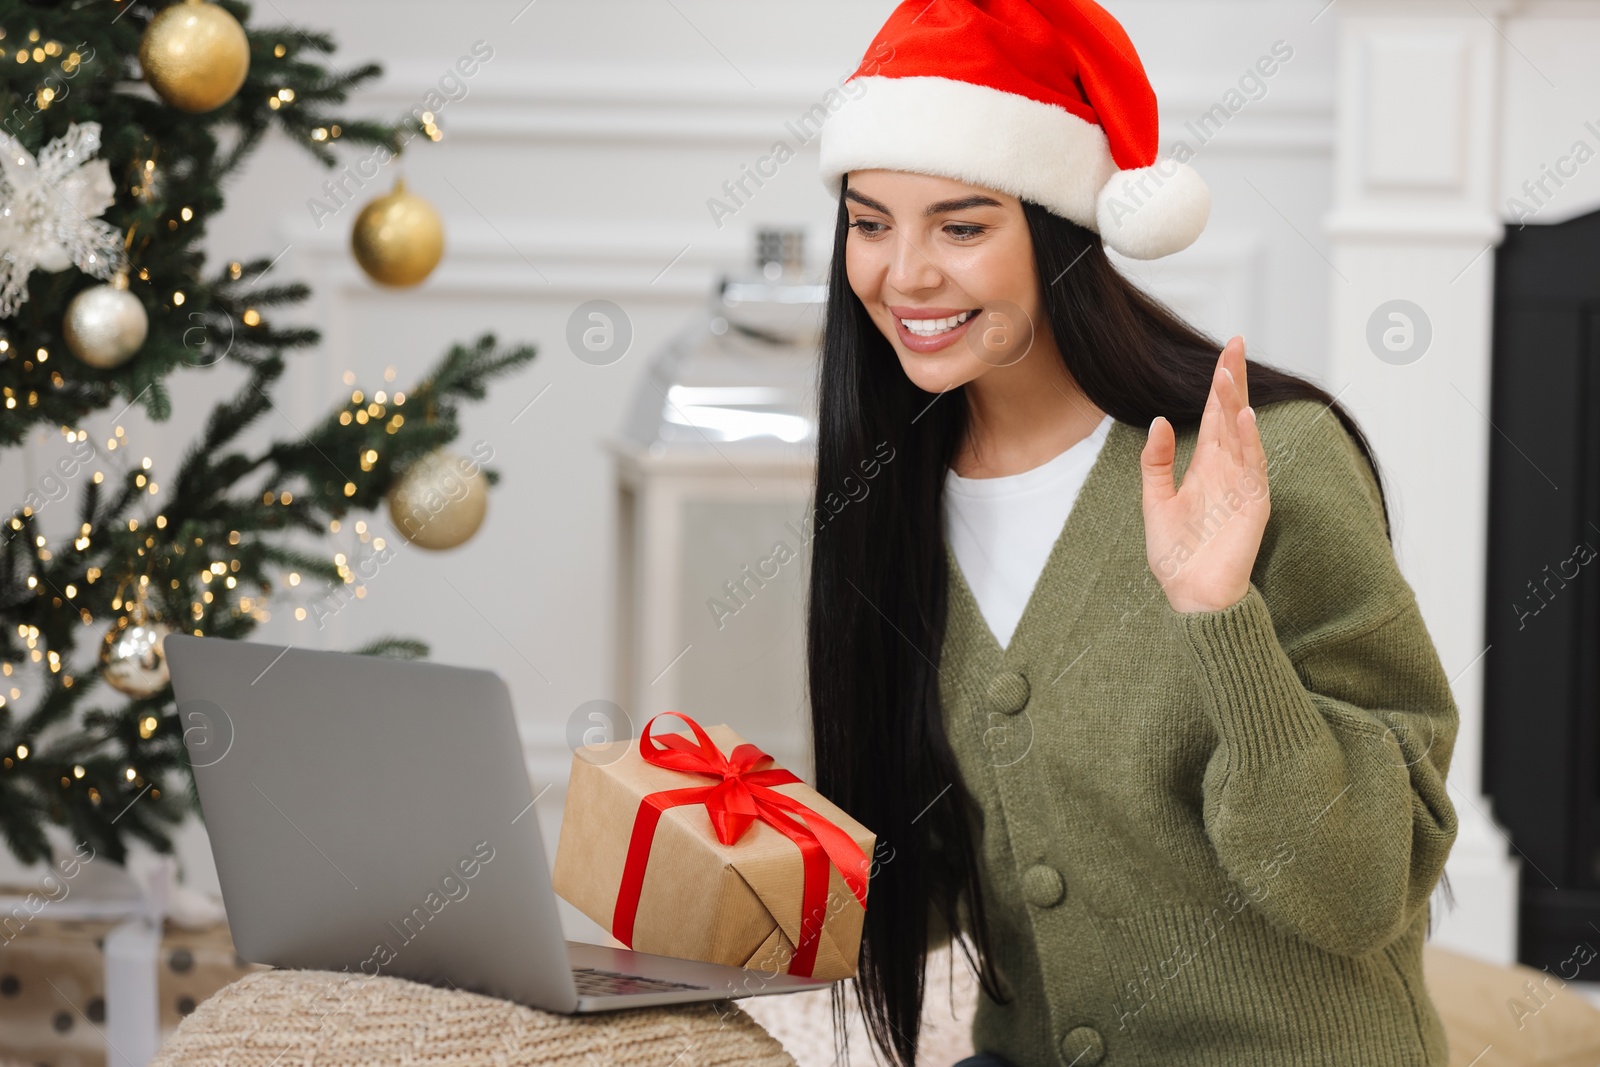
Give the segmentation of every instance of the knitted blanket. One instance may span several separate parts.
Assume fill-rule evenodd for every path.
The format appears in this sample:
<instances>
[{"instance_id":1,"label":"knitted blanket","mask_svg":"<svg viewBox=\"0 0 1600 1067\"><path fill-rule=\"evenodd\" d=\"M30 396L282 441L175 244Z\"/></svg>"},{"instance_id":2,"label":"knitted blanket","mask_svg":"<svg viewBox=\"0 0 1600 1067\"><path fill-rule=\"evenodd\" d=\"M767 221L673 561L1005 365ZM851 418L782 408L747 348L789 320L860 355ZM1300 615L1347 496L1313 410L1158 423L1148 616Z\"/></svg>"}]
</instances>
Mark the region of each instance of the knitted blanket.
<instances>
[{"instance_id":1,"label":"knitted blanket","mask_svg":"<svg viewBox=\"0 0 1600 1067\"><path fill-rule=\"evenodd\" d=\"M588 1065L595 1067L796 1067L793 1058L731 1000L571 1016L548 1013L497 998L388 977L360 980L337 972L277 969L246 975L200 1004L165 1043L150 1067L364 1067L401 1064L453 1067Z\"/></svg>"}]
</instances>

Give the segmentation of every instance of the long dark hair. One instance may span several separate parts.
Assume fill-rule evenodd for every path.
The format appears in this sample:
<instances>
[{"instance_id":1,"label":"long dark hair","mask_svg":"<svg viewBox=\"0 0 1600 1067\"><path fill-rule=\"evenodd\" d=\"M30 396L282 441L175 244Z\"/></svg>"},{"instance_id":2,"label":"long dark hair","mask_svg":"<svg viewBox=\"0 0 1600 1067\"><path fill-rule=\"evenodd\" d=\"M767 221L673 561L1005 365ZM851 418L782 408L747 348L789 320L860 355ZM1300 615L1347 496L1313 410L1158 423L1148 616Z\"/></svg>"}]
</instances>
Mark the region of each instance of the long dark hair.
<instances>
[{"instance_id":1,"label":"long dark hair","mask_svg":"<svg viewBox=\"0 0 1600 1067\"><path fill-rule=\"evenodd\" d=\"M906 378L894 351L849 286L845 264L847 174L838 203L818 381L819 420L806 641L814 762L818 790L878 834L855 985L868 1034L894 1065L914 1064L923 996L930 906L952 931L964 931L978 950L977 962L964 938L954 937L988 997L1005 1003L992 957L977 864L981 814L962 781L942 724L937 669L946 622L947 562L943 541L943 477L968 427L964 388L947 397L927 394ZM1044 311L1066 368L1094 404L1117 420L1144 428L1160 413L1177 427L1199 423L1221 346L1129 281L1107 257L1098 234L1024 199ZM1370 446L1350 415L1322 387L1286 371L1249 360L1248 383L1252 405L1313 397L1335 413L1378 475ZM835 1043L847 1043L844 982L833 985ZM880 461L890 468L859 499L851 490ZM823 507L842 493L850 496L848 506ZM1379 478L1386 530L1390 521Z\"/></svg>"}]
</instances>

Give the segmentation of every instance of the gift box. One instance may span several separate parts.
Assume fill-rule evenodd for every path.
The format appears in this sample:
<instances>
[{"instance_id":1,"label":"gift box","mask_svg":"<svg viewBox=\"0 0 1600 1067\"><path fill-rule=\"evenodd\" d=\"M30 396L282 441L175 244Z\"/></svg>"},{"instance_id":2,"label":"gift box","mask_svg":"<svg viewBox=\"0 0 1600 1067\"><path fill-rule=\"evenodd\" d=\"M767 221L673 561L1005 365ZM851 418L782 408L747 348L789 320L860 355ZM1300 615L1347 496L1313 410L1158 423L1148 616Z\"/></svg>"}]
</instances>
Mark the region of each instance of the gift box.
<instances>
[{"instance_id":1,"label":"gift box","mask_svg":"<svg viewBox=\"0 0 1600 1067\"><path fill-rule=\"evenodd\" d=\"M57 1067L102 1067L112 1061L106 1045L113 1041L124 1055L135 1055L129 1043L111 1034L121 998L147 1005L155 1015L132 1029L150 1031L159 1041L170 1035L196 1005L243 974L265 968L238 958L225 921L204 929L185 929L167 919L139 941L150 953L145 969L156 988L117 989L116 968L107 966L112 941L135 919L54 918L48 908L25 923L16 920L27 910L7 909L12 920L0 934L0 1061ZM30 887L0 886L0 894L25 899Z\"/></svg>"},{"instance_id":2,"label":"gift box","mask_svg":"<svg viewBox=\"0 0 1600 1067\"><path fill-rule=\"evenodd\" d=\"M638 738L575 749L552 876L554 891L630 948L650 953L829 980L851 977L856 973L874 834L723 723L705 727L679 712L665 712L650 719ZM694 735L651 732L664 714L683 720Z\"/></svg>"}]
</instances>

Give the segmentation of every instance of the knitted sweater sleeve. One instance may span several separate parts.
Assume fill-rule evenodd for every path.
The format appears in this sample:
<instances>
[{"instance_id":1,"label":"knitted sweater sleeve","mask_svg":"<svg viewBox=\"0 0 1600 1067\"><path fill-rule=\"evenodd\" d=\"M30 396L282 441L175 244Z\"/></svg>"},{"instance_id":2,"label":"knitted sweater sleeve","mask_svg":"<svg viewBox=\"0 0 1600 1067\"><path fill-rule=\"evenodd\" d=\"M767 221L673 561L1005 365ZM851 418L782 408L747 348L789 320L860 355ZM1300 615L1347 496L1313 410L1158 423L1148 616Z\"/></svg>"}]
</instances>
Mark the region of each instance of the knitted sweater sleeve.
<instances>
[{"instance_id":1,"label":"knitted sweater sleeve","mask_svg":"<svg viewBox=\"0 0 1600 1067\"><path fill-rule=\"evenodd\" d=\"M1167 623L1185 651L1219 741L1203 776L1203 822L1222 866L1246 897L1271 920L1328 951L1354 958L1380 949L1402 933L1428 901L1456 836L1457 818L1444 786L1458 725L1458 708L1411 588L1400 571L1384 527L1376 479L1337 416L1313 401L1288 401L1257 412L1269 464L1270 517L1246 596L1217 611L1177 613L1163 600Z\"/></svg>"}]
</instances>

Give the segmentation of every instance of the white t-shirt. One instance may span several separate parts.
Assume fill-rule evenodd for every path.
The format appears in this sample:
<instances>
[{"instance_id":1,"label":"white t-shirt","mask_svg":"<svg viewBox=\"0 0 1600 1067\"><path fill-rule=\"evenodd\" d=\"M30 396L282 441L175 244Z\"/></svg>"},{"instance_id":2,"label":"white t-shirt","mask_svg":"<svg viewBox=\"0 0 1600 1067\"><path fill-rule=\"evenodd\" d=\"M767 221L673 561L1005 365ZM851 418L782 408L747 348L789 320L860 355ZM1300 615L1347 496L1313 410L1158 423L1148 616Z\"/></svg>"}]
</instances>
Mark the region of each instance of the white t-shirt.
<instances>
[{"instance_id":1,"label":"white t-shirt","mask_svg":"<svg viewBox=\"0 0 1600 1067\"><path fill-rule=\"evenodd\" d=\"M1002 648L1006 647L1114 420L1109 413L1088 436L1038 467L1014 475L988 478L964 478L947 469L945 488L946 537L983 616Z\"/></svg>"}]
</instances>

